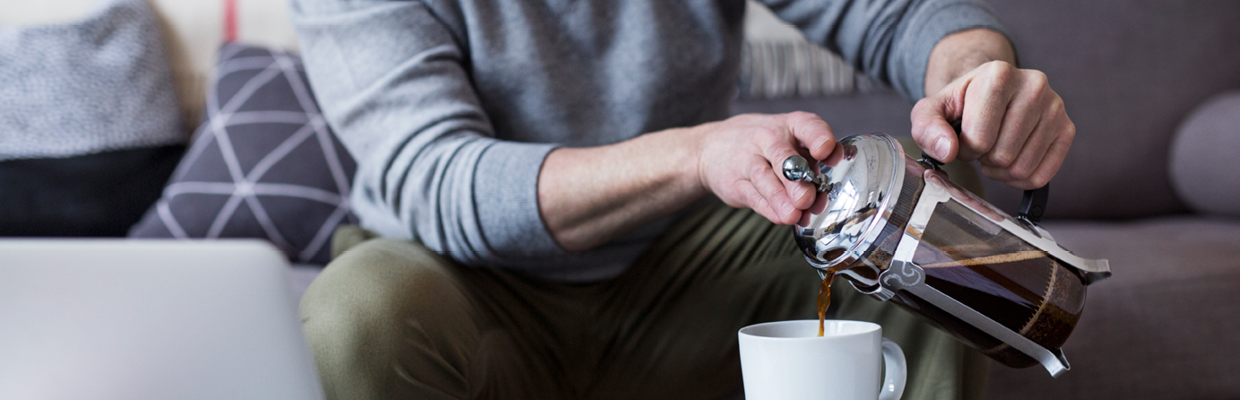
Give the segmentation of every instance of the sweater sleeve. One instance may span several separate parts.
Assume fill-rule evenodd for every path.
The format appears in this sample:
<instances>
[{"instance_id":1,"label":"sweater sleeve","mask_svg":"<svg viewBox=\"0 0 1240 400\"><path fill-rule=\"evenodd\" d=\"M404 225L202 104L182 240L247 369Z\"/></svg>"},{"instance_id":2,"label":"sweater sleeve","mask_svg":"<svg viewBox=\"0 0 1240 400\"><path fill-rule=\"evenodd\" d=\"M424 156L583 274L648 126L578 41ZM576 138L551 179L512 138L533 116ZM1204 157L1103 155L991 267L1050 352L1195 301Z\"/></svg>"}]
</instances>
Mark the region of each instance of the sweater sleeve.
<instances>
[{"instance_id":1,"label":"sweater sleeve","mask_svg":"<svg viewBox=\"0 0 1240 400\"><path fill-rule=\"evenodd\" d=\"M301 49L308 76L327 121L359 164L350 203L364 226L384 236L417 239L427 247L468 265L529 266L538 258L562 253L540 218L537 199L537 180L542 161L555 145L499 141L464 68L464 53L454 36L421 2L411 1L292 0L290 13L301 40Z\"/></svg>"},{"instance_id":2,"label":"sweater sleeve","mask_svg":"<svg viewBox=\"0 0 1240 400\"><path fill-rule=\"evenodd\" d=\"M985 28L1004 33L1002 26L989 8L977 0L761 0L780 18L798 27L809 40L822 45L839 54L856 68L891 85L911 100L917 100L925 96L924 89L925 74L931 51L938 42L947 35L972 28Z\"/></svg>"}]
</instances>

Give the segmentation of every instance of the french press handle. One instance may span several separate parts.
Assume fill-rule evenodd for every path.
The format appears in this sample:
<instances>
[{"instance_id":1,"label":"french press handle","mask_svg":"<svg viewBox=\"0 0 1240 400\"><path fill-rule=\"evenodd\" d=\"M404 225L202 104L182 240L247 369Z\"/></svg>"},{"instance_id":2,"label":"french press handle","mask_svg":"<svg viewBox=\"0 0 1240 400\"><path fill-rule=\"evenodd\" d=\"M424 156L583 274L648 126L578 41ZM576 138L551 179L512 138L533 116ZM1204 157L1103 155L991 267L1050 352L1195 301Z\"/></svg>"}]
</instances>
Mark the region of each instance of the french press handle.
<instances>
[{"instance_id":1,"label":"french press handle","mask_svg":"<svg viewBox=\"0 0 1240 400\"><path fill-rule=\"evenodd\" d=\"M1037 189L1024 191L1022 201L1018 213L1018 217L1032 223L1039 223L1045 211L1047 200L1049 196L1049 182L1042 187ZM933 168L938 169L943 163L932 157L923 151L921 155L923 160L929 163ZM950 123L959 138L962 131L960 119Z\"/></svg>"}]
</instances>

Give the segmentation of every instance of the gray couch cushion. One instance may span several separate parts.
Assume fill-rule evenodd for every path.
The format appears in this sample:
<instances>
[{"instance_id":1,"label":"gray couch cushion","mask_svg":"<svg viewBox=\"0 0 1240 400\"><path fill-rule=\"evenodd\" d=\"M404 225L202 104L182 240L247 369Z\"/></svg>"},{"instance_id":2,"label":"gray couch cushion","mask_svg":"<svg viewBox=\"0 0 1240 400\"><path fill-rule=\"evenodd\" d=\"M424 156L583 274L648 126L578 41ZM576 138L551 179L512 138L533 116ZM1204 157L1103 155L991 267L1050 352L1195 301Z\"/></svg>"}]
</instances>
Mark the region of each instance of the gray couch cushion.
<instances>
[{"instance_id":1,"label":"gray couch cushion","mask_svg":"<svg viewBox=\"0 0 1240 400\"><path fill-rule=\"evenodd\" d=\"M1064 98L1068 112L1079 130L1074 145L1052 187L1048 218L1129 218L1185 211L1185 206L1175 197L1167 169L1168 149L1176 127L1191 110L1206 99L1228 88L1240 88L1240 51L1235 51L1240 39L1240 2L1228 0L1177 1L1171 0L1139 0L1123 2L1064 0L991 0L996 11L1009 29L1023 66L1045 70L1054 89ZM990 181L987 191L991 199L1001 206L1018 202L1021 193Z\"/></svg>"},{"instance_id":2,"label":"gray couch cushion","mask_svg":"<svg viewBox=\"0 0 1240 400\"><path fill-rule=\"evenodd\" d=\"M1196 109L1179 128L1171 150L1170 170L1174 185L1180 197L1196 212L1240 217L1240 169L1236 156L1240 149L1240 91L1217 96Z\"/></svg>"},{"instance_id":3,"label":"gray couch cushion","mask_svg":"<svg viewBox=\"0 0 1240 400\"><path fill-rule=\"evenodd\" d=\"M0 26L0 160L64 157L143 147L183 144L188 136L181 128L176 97L172 87L172 78L154 11L143 0L105 0L85 19L61 25Z\"/></svg>"},{"instance_id":4,"label":"gray couch cushion","mask_svg":"<svg viewBox=\"0 0 1240 400\"><path fill-rule=\"evenodd\" d=\"M1114 277L1090 286L1085 313L1063 349L1073 369L1059 378L1052 378L1043 370L993 367L989 391L991 399L1207 399L1240 398L1240 382L1234 378L1240 371L1240 322L1236 308L1240 297L1240 223L1196 217L1169 217L1132 223L1055 222L1044 225L1063 246L1084 257L1109 258Z\"/></svg>"},{"instance_id":5,"label":"gray couch cushion","mask_svg":"<svg viewBox=\"0 0 1240 400\"><path fill-rule=\"evenodd\" d=\"M155 12L142 0L100 0L87 16L57 24L0 26L0 236L123 236L156 198L183 151L188 134L180 124L177 103Z\"/></svg>"}]
</instances>

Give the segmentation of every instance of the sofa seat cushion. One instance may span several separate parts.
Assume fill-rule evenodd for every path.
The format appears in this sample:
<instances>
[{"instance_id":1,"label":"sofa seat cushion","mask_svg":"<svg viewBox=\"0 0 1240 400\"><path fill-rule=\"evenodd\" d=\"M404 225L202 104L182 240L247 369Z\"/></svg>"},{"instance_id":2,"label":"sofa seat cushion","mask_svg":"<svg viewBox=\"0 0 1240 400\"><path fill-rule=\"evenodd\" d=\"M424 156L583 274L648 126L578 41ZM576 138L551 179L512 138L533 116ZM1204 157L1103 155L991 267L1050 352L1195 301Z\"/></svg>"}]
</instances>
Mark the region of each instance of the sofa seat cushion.
<instances>
[{"instance_id":1,"label":"sofa seat cushion","mask_svg":"<svg viewBox=\"0 0 1240 400\"><path fill-rule=\"evenodd\" d=\"M1240 221L1183 216L1122 223L1074 222L1050 222L1043 225L1061 245L1086 258L1109 258L1114 276L1089 287L1086 309L1078 326L1063 349L1073 369L1056 379L1039 369L1012 369L997 365L993 366L988 398L997 399L1100 398L1147 399L1184 398L1240 398L1240 383L1233 376L1240 368L1240 319L1236 308L1240 298Z\"/></svg>"}]
</instances>

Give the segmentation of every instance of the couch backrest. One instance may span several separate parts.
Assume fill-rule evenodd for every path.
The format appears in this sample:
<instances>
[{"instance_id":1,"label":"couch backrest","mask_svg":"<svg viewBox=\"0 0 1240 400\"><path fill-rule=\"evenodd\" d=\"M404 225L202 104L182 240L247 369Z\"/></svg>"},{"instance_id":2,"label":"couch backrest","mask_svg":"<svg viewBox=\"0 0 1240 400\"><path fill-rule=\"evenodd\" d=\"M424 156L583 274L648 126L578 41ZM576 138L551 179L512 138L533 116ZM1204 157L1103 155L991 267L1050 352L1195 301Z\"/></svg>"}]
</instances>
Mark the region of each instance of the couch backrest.
<instances>
[{"instance_id":1,"label":"couch backrest","mask_svg":"<svg viewBox=\"0 0 1240 400\"><path fill-rule=\"evenodd\" d=\"M1079 131L1073 149L1054 182L1048 218L1130 218L1186 211L1182 202L1174 194L1167 169L1169 145L1178 124L1195 107L1210 96L1240 86L1240 22L1240 2L1232 0L1135 0L1119 3L1096 0L990 0L1001 18L1008 26L1024 67L1041 69L1049 75L1052 85L1063 98ZM241 41L294 51L298 41L288 20L285 0L148 0L165 20L165 36L187 125L195 125L205 97L205 84L218 48L227 35L226 10L234 9L236 38ZM0 1L0 24L65 22L86 14L91 3L108 0ZM987 191L995 204L1015 204L1020 193L989 181Z\"/></svg>"},{"instance_id":2,"label":"couch backrest","mask_svg":"<svg viewBox=\"0 0 1240 400\"><path fill-rule=\"evenodd\" d=\"M229 37L243 42L292 51L297 50L297 38L287 16L287 0L146 0L160 14L163 24L162 31L174 74L179 99L188 130L196 126L205 100L207 78L216 60L218 47ZM0 1L0 25L11 24L29 25L67 23L86 16L93 6L104 3L110 0L40 0L36 1ZM231 14L233 23L228 23Z\"/></svg>"},{"instance_id":3,"label":"couch backrest","mask_svg":"<svg viewBox=\"0 0 1240 400\"><path fill-rule=\"evenodd\" d=\"M187 116L186 122L195 127L199 121L199 115L204 105L207 79L216 61L219 47L228 39L290 51L296 51L298 45L296 35L287 15L287 0L148 0L162 17L166 24L164 31L178 90L178 97ZM234 23L228 24L230 14Z\"/></svg>"},{"instance_id":4,"label":"couch backrest","mask_svg":"<svg viewBox=\"0 0 1240 400\"><path fill-rule=\"evenodd\" d=\"M1240 2L1229 0L1136 0L1120 2L1093 0L991 0L993 7L1009 29L1023 67L1040 69L1048 74L1052 87L1062 96L1078 131L1073 148L1054 182L1047 216L1063 218L1130 218L1186 211L1183 204L1174 194L1168 172L1168 150L1177 126L1190 111L1208 98L1223 91L1240 88ZM991 183L986 190L995 204L1013 204L1019 200L1019 192Z\"/></svg>"}]
</instances>

